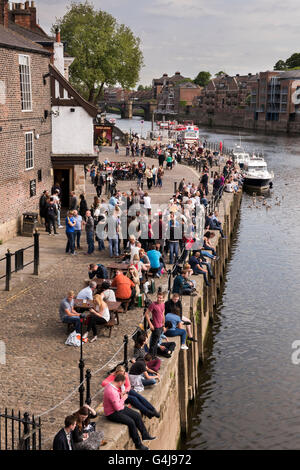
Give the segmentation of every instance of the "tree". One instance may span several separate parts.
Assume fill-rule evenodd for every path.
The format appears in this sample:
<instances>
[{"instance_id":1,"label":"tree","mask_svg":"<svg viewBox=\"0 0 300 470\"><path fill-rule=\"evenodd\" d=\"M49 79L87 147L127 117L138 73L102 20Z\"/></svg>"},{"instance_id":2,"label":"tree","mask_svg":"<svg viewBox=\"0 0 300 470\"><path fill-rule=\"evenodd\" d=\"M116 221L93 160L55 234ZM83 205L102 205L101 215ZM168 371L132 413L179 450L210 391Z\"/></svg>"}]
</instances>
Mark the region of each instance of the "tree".
<instances>
[{"instance_id":1,"label":"tree","mask_svg":"<svg viewBox=\"0 0 300 470\"><path fill-rule=\"evenodd\" d=\"M286 70L287 67L285 62L282 60L280 60L275 64L274 69L275 70Z\"/></svg>"},{"instance_id":2,"label":"tree","mask_svg":"<svg viewBox=\"0 0 300 470\"><path fill-rule=\"evenodd\" d=\"M200 86L205 87L209 82L211 78L211 76L210 72L206 71L200 71L194 80L194 83Z\"/></svg>"},{"instance_id":3,"label":"tree","mask_svg":"<svg viewBox=\"0 0 300 470\"><path fill-rule=\"evenodd\" d=\"M298 67L300 66L300 53L294 53L286 60L285 65L286 63L286 68L289 69L293 68Z\"/></svg>"},{"instance_id":4,"label":"tree","mask_svg":"<svg viewBox=\"0 0 300 470\"><path fill-rule=\"evenodd\" d=\"M70 68L70 81L90 102L97 103L101 95L104 86L112 86L118 83L124 88L134 88L139 78L139 73L143 63L143 57L140 47L140 39L134 36L131 30L123 24L118 24L113 16L101 10L95 10L93 5L87 1L83 3L71 2L67 12L62 18L57 19L51 30L59 27L61 31L61 36L66 45L66 52L76 58Z\"/></svg>"},{"instance_id":5,"label":"tree","mask_svg":"<svg viewBox=\"0 0 300 470\"><path fill-rule=\"evenodd\" d=\"M223 71L220 71L216 73L215 76L216 77L220 77L224 75L225 75L227 74Z\"/></svg>"}]
</instances>

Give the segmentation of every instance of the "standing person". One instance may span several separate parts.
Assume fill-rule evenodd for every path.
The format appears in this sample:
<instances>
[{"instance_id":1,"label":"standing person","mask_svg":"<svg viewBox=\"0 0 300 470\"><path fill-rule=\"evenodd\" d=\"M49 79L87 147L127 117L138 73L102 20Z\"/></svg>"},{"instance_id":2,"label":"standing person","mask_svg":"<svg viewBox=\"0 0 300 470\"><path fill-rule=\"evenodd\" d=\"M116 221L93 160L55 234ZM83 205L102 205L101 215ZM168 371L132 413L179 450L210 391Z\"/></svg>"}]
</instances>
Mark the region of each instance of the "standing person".
<instances>
[{"instance_id":1,"label":"standing person","mask_svg":"<svg viewBox=\"0 0 300 470\"><path fill-rule=\"evenodd\" d=\"M81 249L80 242L82 227L82 220L83 222L82 216L78 214L77 210L74 210L73 212L73 216L76 223L74 227L74 244L78 245L77 246L77 249Z\"/></svg>"},{"instance_id":2,"label":"standing person","mask_svg":"<svg viewBox=\"0 0 300 470\"><path fill-rule=\"evenodd\" d=\"M162 187L162 177L164 173L162 166L160 166L157 173L157 187Z\"/></svg>"},{"instance_id":3,"label":"standing person","mask_svg":"<svg viewBox=\"0 0 300 470\"><path fill-rule=\"evenodd\" d=\"M88 209L87 202L84 194L81 194L80 197L79 213L84 220L85 220L86 212Z\"/></svg>"},{"instance_id":4,"label":"standing person","mask_svg":"<svg viewBox=\"0 0 300 470\"><path fill-rule=\"evenodd\" d=\"M164 152L160 151L162 152L160 153L158 158L159 160L159 167L162 167L163 169L164 160L165 162L165 157Z\"/></svg>"},{"instance_id":5,"label":"standing person","mask_svg":"<svg viewBox=\"0 0 300 470\"><path fill-rule=\"evenodd\" d=\"M157 185L156 184L156 179L157 169L154 164L153 166L152 164L152 168L151 170L152 172L153 186Z\"/></svg>"},{"instance_id":6,"label":"standing person","mask_svg":"<svg viewBox=\"0 0 300 470\"><path fill-rule=\"evenodd\" d=\"M151 212L151 198L148 194L147 191L144 195L143 199L144 203L144 208L147 212L149 216Z\"/></svg>"},{"instance_id":7,"label":"standing person","mask_svg":"<svg viewBox=\"0 0 300 470\"><path fill-rule=\"evenodd\" d=\"M94 180L94 185L96 189L98 199L100 197L102 193L102 188L104 184L104 182L102 174L101 175L100 171L97 171L97 173Z\"/></svg>"},{"instance_id":8,"label":"standing person","mask_svg":"<svg viewBox=\"0 0 300 470\"><path fill-rule=\"evenodd\" d=\"M52 226L54 231L53 235L57 235L56 226L56 220L57 212L56 205L52 196L51 195L49 203L47 205L47 209L46 216L48 231L49 235L51 235L51 232Z\"/></svg>"},{"instance_id":9,"label":"standing person","mask_svg":"<svg viewBox=\"0 0 300 470\"><path fill-rule=\"evenodd\" d=\"M150 190L152 186L153 180L152 172L150 168L148 166L145 171L145 175L147 180L147 184L148 190Z\"/></svg>"},{"instance_id":10,"label":"standing person","mask_svg":"<svg viewBox=\"0 0 300 470\"><path fill-rule=\"evenodd\" d=\"M57 222L58 228L63 228L63 226L61 224L61 207L60 194L60 190L56 189L54 192L53 199L56 207L57 215Z\"/></svg>"},{"instance_id":11,"label":"standing person","mask_svg":"<svg viewBox=\"0 0 300 470\"><path fill-rule=\"evenodd\" d=\"M47 209L47 200L49 196L48 191L46 190L44 190L42 195L40 198L39 202L39 206L40 218L45 220L44 221L46 230L47 231L46 219Z\"/></svg>"},{"instance_id":12,"label":"standing person","mask_svg":"<svg viewBox=\"0 0 300 470\"><path fill-rule=\"evenodd\" d=\"M119 152L119 145L117 141L115 144L115 154L118 154Z\"/></svg>"},{"instance_id":13,"label":"standing person","mask_svg":"<svg viewBox=\"0 0 300 470\"><path fill-rule=\"evenodd\" d=\"M76 209L77 211L77 199L75 195L75 193L73 190L70 194L71 198L70 199L70 206L69 210L73 211L74 210Z\"/></svg>"},{"instance_id":14,"label":"standing person","mask_svg":"<svg viewBox=\"0 0 300 470\"><path fill-rule=\"evenodd\" d=\"M84 254L88 255L92 254L94 251L94 220L92 216L91 215L91 211L87 210L89 211L86 211L86 222L82 222L85 226L86 235L86 239L88 246L88 251Z\"/></svg>"},{"instance_id":15,"label":"standing person","mask_svg":"<svg viewBox=\"0 0 300 470\"><path fill-rule=\"evenodd\" d=\"M71 255L77 254L75 252L75 227L76 223L73 216L73 211L69 211L67 216L65 220L66 226L66 233L68 241L67 242L66 249L66 253L72 252L71 253Z\"/></svg>"},{"instance_id":16,"label":"standing person","mask_svg":"<svg viewBox=\"0 0 300 470\"><path fill-rule=\"evenodd\" d=\"M65 418L65 423L64 421L65 426L55 435L53 443L53 447L52 445L54 451L64 450L68 451L69 450L74 450L74 443L72 433L75 429L76 425L76 418L74 415L70 415Z\"/></svg>"},{"instance_id":17,"label":"standing person","mask_svg":"<svg viewBox=\"0 0 300 470\"><path fill-rule=\"evenodd\" d=\"M201 179L200 182L202 185L204 192L207 197L208 193L208 169L205 169Z\"/></svg>"},{"instance_id":18,"label":"standing person","mask_svg":"<svg viewBox=\"0 0 300 470\"><path fill-rule=\"evenodd\" d=\"M137 431L139 430L143 440L152 440L156 438L149 436L139 413L131 409L124 405L125 400L129 397L126 393L121 395L120 391L125 384L125 378L123 374L117 374L112 382L109 383L105 386L103 400L104 413L108 420L127 425L129 429L129 433L135 445L136 449L143 450L150 450L142 444L141 439Z\"/></svg>"},{"instance_id":19,"label":"standing person","mask_svg":"<svg viewBox=\"0 0 300 470\"><path fill-rule=\"evenodd\" d=\"M160 337L162 333L165 322L165 305L164 303L165 293L161 292L157 292L157 301L151 303L146 312L145 317L152 332L150 340L150 345L149 352L154 359L157 355L157 348ZM150 314L152 315L152 319L150 321Z\"/></svg>"}]
</instances>

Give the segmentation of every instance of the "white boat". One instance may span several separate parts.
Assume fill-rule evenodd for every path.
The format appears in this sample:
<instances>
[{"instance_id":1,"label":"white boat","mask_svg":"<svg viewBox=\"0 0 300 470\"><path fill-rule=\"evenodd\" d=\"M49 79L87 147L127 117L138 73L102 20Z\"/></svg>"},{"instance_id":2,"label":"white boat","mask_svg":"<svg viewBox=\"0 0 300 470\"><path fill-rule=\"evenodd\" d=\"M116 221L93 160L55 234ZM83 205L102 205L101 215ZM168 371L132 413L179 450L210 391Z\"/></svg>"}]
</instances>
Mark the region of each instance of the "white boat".
<instances>
[{"instance_id":1,"label":"white boat","mask_svg":"<svg viewBox=\"0 0 300 470\"><path fill-rule=\"evenodd\" d=\"M267 164L263 158L255 157L251 157L244 165L243 177L244 181L244 186L255 189L262 189L269 188L270 184L274 177L274 172L269 172L267 168Z\"/></svg>"},{"instance_id":2,"label":"white boat","mask_svg":"<svg viewBox=\"0 0 300 470\"><path fill-rule=\"evenodd\" d=\"M239 164L239 165L241 169L244 168L245 163L249 161L250 159L250 154L244 151L244 149L240 146L242 145L236 145L233 151L234 163Z\"/></svg>"}]
</instances>

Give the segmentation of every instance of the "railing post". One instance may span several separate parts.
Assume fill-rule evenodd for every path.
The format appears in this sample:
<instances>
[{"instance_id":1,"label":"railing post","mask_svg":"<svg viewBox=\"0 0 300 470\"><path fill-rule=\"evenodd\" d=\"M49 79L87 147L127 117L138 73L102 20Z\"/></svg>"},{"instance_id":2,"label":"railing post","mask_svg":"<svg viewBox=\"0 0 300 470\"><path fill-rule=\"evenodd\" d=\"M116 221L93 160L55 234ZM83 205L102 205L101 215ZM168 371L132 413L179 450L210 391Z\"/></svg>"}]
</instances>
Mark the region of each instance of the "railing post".
<instances>
[{"instance_id":1,"label":"railing post","mask_svg":"<svg viewBox=\"0 0 300 470\"><path fill-rule=\"evenodd\" d=\"M124 338L124 361L123 361L124 363L126 372L128 372L128 335L125 335Z\"/></svg>"},{"instance_id":2,"label":"railing post","mask_svg":"<svg viewBox=\"0 0 300 470\"><path fill-rule=\"evenodd\" d=\"M86 374L86 402L89 406L91 403L91 395L90 391L91 377L92 377L90 369L87 369Z\"/></svg>"},{"instance_id":3,"label":"railing post","mask_svg":"<svg viewBox=\"0 0 300 470\"><path fill-rule=\"evenodd\" d=\"M168 275L168 300L170 300L171 292L171 273L172 271L170 269L167 271Z\"/></svg>"},{"instance_id":4,"label":"railing post","mask_svg":"<svg viewBox=\"0 0 300 470\"><path fill-rule=\"evenodd\" d=\"M8 248L6 255L6 286L5 290L8 291L10 290L11 271L11 258L12 256L9 249Z\"/></svg>"},{"instance_id":5,"label":"railing post","mask_svg":"<svg viewBox=\"0 0 300 470\"><path fill-rule=\"evenodd\" d=\"M84 316L80 315L80 358L79 362L80 376L80 384L79 388L80 402L80 406L81 408L84 404L84 387L83 383L84 379L84 366L85 366L83 358L82 346L83 342L82 343L83 329L83 324Z\"/></svg>"},{"instance_id":6,"label":"railing post","mask_svg":"<svg viewBox=\"0 0 300 470\"><path fill-rule=\"evenodd\" d=\"M36 230L34 234L34 273L32 274L37 275L39 274L39 237L40 235L38 231Z\"/></svg>"},{"instance_id":7,"label":"railing post","mask_svg":"<svg viewBox=\"0 0 300 470\"><path fill-rule=\"evenodd\" d=\"M25 436L29 433L30 429L29 425L30 419L29 421L29 416L28 412L25 412L24 415L23 423L24 427L24 434ZM30 436L29 436L24 439L24 450L30 450Z\"/></svg>"},{"instance_id":8,"label":"railing post","mask_svg":"<svg viewBox=\"0 0 300 470\"><path fill-rule=\"evenodd\" d=\"M177 182L174 182L174 192L176 195L177 189Z\"/></svg>"}]
</instances>

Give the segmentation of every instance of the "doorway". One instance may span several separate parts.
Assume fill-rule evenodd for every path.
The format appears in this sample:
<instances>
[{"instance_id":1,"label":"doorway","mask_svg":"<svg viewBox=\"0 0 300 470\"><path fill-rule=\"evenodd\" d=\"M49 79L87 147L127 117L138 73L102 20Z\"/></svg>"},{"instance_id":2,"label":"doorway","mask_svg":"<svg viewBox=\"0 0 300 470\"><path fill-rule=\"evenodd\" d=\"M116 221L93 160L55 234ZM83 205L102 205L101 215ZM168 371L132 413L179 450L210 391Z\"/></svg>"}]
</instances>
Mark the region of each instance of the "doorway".
<instances>
[{"instance_id":1,"label":"doorway","mask_svg":"<svg viewBox=\"0 0 300 470\"><path fill-rule=\"evenodd\" d=\"M62 208L69 208L70 183L70 170L68 169L54 169L54 182L58 182L61 188L61 204Z\"/></svg>"}]
</instances>

